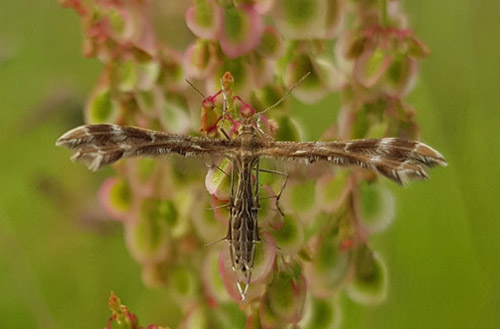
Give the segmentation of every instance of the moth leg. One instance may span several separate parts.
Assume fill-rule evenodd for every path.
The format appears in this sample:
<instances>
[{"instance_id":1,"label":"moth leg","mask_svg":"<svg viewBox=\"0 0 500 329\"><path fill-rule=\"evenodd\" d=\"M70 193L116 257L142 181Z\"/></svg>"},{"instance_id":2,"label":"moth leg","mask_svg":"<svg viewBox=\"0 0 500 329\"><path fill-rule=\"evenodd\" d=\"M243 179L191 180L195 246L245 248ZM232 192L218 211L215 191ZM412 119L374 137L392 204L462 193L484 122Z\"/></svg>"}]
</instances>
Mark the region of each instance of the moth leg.
<instances>
[{"instance_id":1,"label":"moth leg","mask_svg":"<svg viewBox=\"0 0 500 329\"><path fill-rule=\"evenodd\" d=\"M283 217L284 213L281 208L279 204L279 201L286 186L289 177L288 173L267 169L262 168L258 168L258 171L273 174L280 175L284 177L284 179L281 185L279 192L275 196L263 197L259 199L262 199L275 198L275 204L278 210Z\"/></svg>"},{"instance_id":2,"label":"moth leg","mask_svg":"<svg viewBox=\"0 0 500 329\"><path fill-rule=\"evenodd\" d=\"M228 174L222 169L217 165L215 164L210 164L209 168L210 167L213 167L217 169L221 172L227 177L232 177Z\"/></svg>"},{"instance_id":3,"label":"moth leg","mask_svg":"<svg viewBox=\"0 0 500 329\"><path fill-rule=\"evenodd\" d=\"M233 206L234 188L234 170L235 164L234 160L231 164L230 182L230 205Z\"/></svg>"},{"instance_id":4,"label":"moth leg","mask_svg":"<svg viewBox=\"0 0 500 329\"><path fill-rule=\"evenodd\" d=\"M214 210L224 208L230 208L230 203L225 204L221 205L215 207L207 208L204 210L207 211Z\"/></svg>"},{"instance_id":5,"label":"moth leg","mask_svg":"<svg viewBox=\"0 0 500 329\"><path fill-rule=\"evenodd\" d=\"M217 240L210 242L204 245L204 248L208 248L209 247L220 242L225 241L229 238L226 237L222 237L224 238L221 238Z\"/></svg>"},{"instance_id":6,"label":"moth leg","mask_svg":"<svg viewBox=\"0 0 500 329\"><path fill-rule=\"evenodd\" d=\"M255 188L254 197L256 205L256 209L259 209L260 207L258 195L259 189L259 177L260 165L260 161L257 160L256 166L255 166L254 170L256 171L255 176Z\"/></svg>"},{"instance_id":7,"label":"moth leg","mask_svg":"<svg viewBox=\"0 0 500 329\"><path fill-rule=\"evenodd\" d=\"M267 245L268 246L273 247L280 251L281 249L280 247L275 244L271 244L271 243L263 239L260 239L253 242L257 244L259 243L263 243Z\"/></svg>"}]
</instances>

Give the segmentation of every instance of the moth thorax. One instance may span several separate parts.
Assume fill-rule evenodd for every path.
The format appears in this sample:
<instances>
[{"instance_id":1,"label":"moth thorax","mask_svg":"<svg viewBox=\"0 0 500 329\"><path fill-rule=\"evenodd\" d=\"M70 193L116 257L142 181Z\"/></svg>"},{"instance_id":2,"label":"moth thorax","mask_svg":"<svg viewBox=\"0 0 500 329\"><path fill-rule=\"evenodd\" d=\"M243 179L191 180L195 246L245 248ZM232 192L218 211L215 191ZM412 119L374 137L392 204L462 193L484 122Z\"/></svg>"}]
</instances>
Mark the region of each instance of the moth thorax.
<instances>
[{"instance_id":1,"label":"moth thorax","mask_svg":"<svg viewBox=\"0 0 500 329\"><path fill-rule=\"evenodd\" d=\"M240 132L240 134L253 134L254 132L254 128L251 124L245 123L241 125L239 130Z\"/></svg>"}]
</instances>

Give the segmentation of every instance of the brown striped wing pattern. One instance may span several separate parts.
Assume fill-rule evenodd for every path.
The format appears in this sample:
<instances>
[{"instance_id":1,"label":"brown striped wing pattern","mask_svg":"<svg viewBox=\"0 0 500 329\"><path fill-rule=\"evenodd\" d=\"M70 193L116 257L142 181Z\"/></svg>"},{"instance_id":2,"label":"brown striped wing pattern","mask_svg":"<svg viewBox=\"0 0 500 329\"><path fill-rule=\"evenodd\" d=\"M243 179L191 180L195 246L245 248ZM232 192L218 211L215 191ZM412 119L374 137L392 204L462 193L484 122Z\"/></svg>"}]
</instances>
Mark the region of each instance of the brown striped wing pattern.
<instances>
[{"instance_id":1,"label":"brown striped wing pattern","mask_svg":"<svg viewBox=\"0 0 500 329\"><path fill-rule=\"evenodd\" d=\"M158 157L169 154L179 154L183 156L200 156L205 155L228 156L245 153L257 156L294 160L306 163L326 161L338 166L349 166L365 168L376 171L394 181L401 184L414 179L428 179L427 168L446 165L446 161L440 153L429 146L417 141L395 138L369 139L323 142L298 142L276 141L254 135L251 143L242 144L240 137L232 140L213 138L178 135L139 128L104 124L81 126L69 131L59 138L56 144L74 150L73 161L80 160L85 162L90 170L94 171L102 167L113 163L123 158L142 156Z\"/></svg>"}]
</instances>

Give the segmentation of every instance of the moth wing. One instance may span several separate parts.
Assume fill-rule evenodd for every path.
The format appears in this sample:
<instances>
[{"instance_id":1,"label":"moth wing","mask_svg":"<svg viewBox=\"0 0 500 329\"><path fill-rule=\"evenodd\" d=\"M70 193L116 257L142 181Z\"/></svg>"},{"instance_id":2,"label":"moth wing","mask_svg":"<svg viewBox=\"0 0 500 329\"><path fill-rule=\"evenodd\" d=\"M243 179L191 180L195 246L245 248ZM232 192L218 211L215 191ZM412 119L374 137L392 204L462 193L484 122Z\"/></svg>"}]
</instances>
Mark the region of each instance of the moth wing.
<instances>
[{"instance_id":1,"label":"moth wing","mask_svg":"<svg viewBox=\"0 0 500 329\"><path fill-rule=\"evenodd\" d=\"M104 166L112 164L121 159L139 156L159 157L170 154L178 154L182 156L202 156L215 157L230 153L234 147L229 141L220 139L178 135L140 128L105 124L80 126L64 134L57 140L56 145L66 147L74 151L72 161L84 161L90 170L94 171Z\"/></svg>"}]
</instances>

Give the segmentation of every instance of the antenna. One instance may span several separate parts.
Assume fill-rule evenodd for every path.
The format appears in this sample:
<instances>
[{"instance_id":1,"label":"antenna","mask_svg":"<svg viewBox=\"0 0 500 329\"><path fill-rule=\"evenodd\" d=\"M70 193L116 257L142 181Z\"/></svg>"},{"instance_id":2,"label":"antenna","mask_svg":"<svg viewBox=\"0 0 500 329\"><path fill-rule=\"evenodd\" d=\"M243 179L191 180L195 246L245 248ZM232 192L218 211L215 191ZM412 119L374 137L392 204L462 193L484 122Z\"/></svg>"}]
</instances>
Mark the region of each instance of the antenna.
<instances>
[{"instance_id":1,"label":"antenna","mask_svg":"<svg viewBox=\"0 0 500 329\"><path fill-rule=\"evenodd\" d=\"M221 123L221 130L223 127L223 125L225 121L225 117L228 109L228 101L225 88L224 89L224 84L222 79L220 79L221 88L223 97L223 105Z\"/></svg>"},{"instance_id":2,"label":"antenna","mask_svg":"<svg viewBox=\"0 0 500 329\"><path fill-rule=\"evenodd\" d=\"M260 112L255 113L254 116L259 116L259 117L273 108L277 106L284 101L287 96L301 83L309 76L311 72L307 72L304 76L301 77L298 81L294 83L292 87L288 89L282 97L276 102L272 105Z\"/></svg>"},{"instance_id":3,"label":"antenna","mask_svg":"<svg viewBox=\"0 0 500 329\"><path fill-rule=\"evenodd\" d=\"M187 79L185 79L185 81L204 99L206 98L202 92L189 80Z\"/></svg>"}]
</instances>

